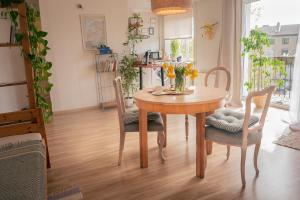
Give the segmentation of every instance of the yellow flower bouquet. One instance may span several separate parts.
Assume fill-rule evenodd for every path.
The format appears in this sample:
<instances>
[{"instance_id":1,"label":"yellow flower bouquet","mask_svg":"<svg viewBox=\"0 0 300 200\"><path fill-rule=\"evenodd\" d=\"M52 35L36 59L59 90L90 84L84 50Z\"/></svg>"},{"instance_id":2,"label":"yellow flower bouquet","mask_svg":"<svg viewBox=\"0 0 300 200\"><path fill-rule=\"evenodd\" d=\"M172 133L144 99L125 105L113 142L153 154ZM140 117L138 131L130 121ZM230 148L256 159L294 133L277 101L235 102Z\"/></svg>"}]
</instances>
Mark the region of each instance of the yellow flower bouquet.
<instances>
[{"instance_id":1,"label":"yellow flower bouquet","mask_svg":"<svg viewBox=\"0 0 300 200\"><path fill-rule=\"evenodd\" d=\"M181 64L176 66L171 64L169 65L166 63L164 63L162 67L166 72L167 77L171 80L171 81L175 79L175 87L176 93L182 93L185 91L186 83L186 79L189 78L193 81L198 77L199 73L198 69L195 69L192 63L186 64ZM171 85L171 90L172 88L172 83Z\"/></svg>"}]
</instances>

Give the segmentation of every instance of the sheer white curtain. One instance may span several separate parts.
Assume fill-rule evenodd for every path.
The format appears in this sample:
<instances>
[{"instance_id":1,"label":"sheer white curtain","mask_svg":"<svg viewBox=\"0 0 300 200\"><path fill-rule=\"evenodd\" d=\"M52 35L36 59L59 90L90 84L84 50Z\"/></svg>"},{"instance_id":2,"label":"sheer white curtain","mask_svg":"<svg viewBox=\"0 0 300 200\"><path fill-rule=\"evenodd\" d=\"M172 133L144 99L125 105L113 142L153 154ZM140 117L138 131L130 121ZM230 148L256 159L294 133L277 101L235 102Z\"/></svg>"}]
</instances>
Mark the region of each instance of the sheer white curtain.
<instances>
[{"instance_id":1,"label":"sheer white curtain","mask_svg":"<svg viewBox=\"0 0 300 200\"><path fill-rule=\"evenodd\" d=\"M221 33L220 46L219 50L218 63L219 66L223 66L229 70L231 74L232 78L231 89L231 97L230 104L234 106L242 106L241 100L242 92L242 69L241 46L241 40L243 27L243 16L242 12L243 8L243 0L223 0L222 5L222 10Z\"/></svg>"},{"instance_id":2,"label":"sheer white curtain","mask_svg":"<svg viewBox=\"0 0 300 200\"><path fill-rule=\"evenodd\" d=\"M292 91L291 96L290 115L292 123L290 127L292 130L296 131L300 131L300 40L299 42L300 36L300 32L299 34L297 48L295 59L293 75Z\"/></svg>"}]
</instances>

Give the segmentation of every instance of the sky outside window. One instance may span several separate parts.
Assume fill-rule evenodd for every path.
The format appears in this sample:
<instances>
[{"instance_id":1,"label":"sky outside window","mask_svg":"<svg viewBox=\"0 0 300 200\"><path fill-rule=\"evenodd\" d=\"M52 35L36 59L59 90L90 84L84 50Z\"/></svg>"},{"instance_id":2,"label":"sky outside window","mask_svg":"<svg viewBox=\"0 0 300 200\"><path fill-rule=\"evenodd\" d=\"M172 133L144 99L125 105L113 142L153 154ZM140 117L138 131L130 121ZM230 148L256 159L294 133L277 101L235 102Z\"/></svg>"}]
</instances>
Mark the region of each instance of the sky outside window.
<instances>
[{"instance_id":1,"label":"sky outside window","mask_svg":"<svg viewBox=\"0 0 300 200\"><path fill-rule=\"evenodd\" d=\"M260 1L253 3L253 5L251 11L252 13L251 28L255 28L255 26L262 27L260 26L267 25L273 26L276 25L278 21L279 23L283 25L288 24L300 24L300 0L260 0Z\"/></svg>"}]
</instances>

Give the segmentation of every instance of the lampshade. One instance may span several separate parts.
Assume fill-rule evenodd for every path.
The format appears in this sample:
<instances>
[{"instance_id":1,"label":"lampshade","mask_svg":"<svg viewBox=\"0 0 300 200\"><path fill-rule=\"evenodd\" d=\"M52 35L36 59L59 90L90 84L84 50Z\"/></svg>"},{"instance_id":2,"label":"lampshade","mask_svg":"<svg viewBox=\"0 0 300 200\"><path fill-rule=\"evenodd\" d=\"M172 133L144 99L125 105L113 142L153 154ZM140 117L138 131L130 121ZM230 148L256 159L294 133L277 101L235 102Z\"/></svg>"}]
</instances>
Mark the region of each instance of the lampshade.
<instances>
[{"instance_id":1,"label":"lampshade","mask_svg":"<svg viewBox=\"0 0 300 200\"><path fill-rule=\"evenodd\" d=\"M192 0L151 0L152 11L157 14L160 15L169 15L185 13L189 11L192 7Z\"/></svg>"}]
</instances>

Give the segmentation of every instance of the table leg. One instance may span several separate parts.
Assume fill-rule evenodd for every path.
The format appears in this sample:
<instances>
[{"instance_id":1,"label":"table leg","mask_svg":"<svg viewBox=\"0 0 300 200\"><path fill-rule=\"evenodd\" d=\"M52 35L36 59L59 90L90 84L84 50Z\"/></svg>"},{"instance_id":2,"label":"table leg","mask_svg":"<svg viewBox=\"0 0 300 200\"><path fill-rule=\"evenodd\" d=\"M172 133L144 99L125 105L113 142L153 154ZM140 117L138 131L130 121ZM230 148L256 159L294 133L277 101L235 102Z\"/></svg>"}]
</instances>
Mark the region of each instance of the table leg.
<instances>
[{"instance_id":1,"label":"table leg","mask_svg":"<svg viewBox=\"0 0 300 200\"><path fill-rule=\"evenodd\" d=\"M206 147L207 155L211 155L212 154L213 146L213 142L211 141L206 141ZM213 111L206 113L206 116L208 116L214 113L214 111Z\"/></svg>"},{"instance_id":2,"label":"table leg","mask_svg":"<svg viewBox=\"0 0 300 200\"><path fill-rule=\"evenodd\" d=\"M147 112L143 110L140 109L139 112L139 123L140 139L139 137L140 143L140 167L143 168L147 168L148 166L148 143L147 138L148 134L147 127Z\"/></svg>"},{"instance_id":3,"label":"table leg","mask_svg":"<svg viewBox=\"0 0 300 200\"><path fill-rule=\"evenodd\" d=\"M164 126L165 141L164 147L168 146L167 145L167 118L166 114L161 114Z\"/></svg>"},{"instance_id":4,"label":"table leg","mask_svg":"<svg viewBox=\"0 0 300 200\"><path fill-rule=\"evenodd\" d=\"M204 113L197 113L196 116L196 176L201 177L199 178L204 178L205 174L206 153L205 140L205 120L206 114Z\"/></svg>"},{"instance_id":5,"label":"table leg","mask_svg":"<svg viewBox=\"0 0 300 200\"><path fill-rule=\"evenodd\" d=\"M144 89L143 88L143 72L142 67L139 67L140 83L140 90Z\"/></svg>"},{"instance_id":6,"label":"table leg","mask_svg":"<svg viewBox=\"0 0 300 200\"><path fill-rule=\"evenodd\" d=\"M161 81L163 87L165 85L164 80L164 70L161 66Z\"/></svg>"}]
</instances>

